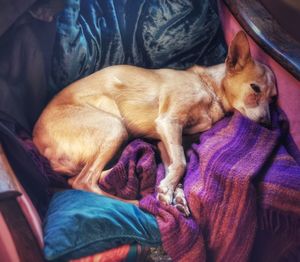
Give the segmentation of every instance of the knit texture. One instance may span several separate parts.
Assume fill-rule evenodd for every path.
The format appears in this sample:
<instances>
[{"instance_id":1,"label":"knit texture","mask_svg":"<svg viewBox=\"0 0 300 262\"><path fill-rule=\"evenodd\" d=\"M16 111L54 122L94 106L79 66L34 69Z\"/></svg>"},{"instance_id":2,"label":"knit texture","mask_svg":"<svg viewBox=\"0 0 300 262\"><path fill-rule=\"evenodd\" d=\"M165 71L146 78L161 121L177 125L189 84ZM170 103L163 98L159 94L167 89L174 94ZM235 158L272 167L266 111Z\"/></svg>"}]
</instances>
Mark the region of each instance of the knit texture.
<instances>
[{"instance_id":1,"label":"knit texture","mask_svg":"<svg viewBox=\"0 0 300 262\"><path fill-rule=\"evenodd\" d=\"M174 207L165 205L156 200L155 186L165 177L164 168L159 156L155 142L138 139L131 141L123 151L121 156L102 182L100 180L100 187L110 193L127 199L140 199L140 207L156 216L161 234L164 250L176 261L300 261L300 155L289 135L287 122L283 113L274 111L272 115L273 128L269 129L263 127L245 118L238 112L221 120L208 131L201 134L195 143L186 145L187 167L183 181L185 193L191 213L190 217L186 218ZM30 139L21 138L24 147L35 163L41 174L48 182L50 187L63 187L67 185L60 176L52 171L47 160L40 155Z\"/></svg>"},{"instance_id":2,"label":"knit texture","mask_svg":"<svg viewBox=\"0 0 300 262\"><path fill-rule=\"evenodd\" d=\"M113 194L130 199L140 199L140 207L156 216L161 233L164 248L174 261L247 261L252 259L266 261L270 258L279 260L291 257L299 259L300 241L300 163L299 153L289 136L287 123L284 118L283 113L273 112L273 129L268 129L244 117L236 111L232 117L227 117L220 121L210 130L200 135L199 141L191 145L187 150L187 167L184 179L184 188L191 214L190 218L186 218L172 206L161 204L156 199L155 187L165 175L163 166L153 144L138 139L131 142L125 149L118 162L104 180L100 182L100 187ZM260 242L262 232L266 241Z\"/></svg>"}]
</instances>

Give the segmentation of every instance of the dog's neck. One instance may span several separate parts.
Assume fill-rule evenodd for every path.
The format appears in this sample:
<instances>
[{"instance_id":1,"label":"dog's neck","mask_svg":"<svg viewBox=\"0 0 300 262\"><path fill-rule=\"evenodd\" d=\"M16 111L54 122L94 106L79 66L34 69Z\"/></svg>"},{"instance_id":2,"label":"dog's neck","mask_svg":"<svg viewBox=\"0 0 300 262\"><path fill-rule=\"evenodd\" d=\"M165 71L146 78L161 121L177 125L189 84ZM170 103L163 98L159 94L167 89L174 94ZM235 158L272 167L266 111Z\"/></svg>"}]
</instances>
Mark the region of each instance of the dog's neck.
<instances>
[{"instance_id":1,"label":"dog's neck","mask_svg":"<svg viewBox=\"0 0 300 262\"><path fill-rule=\"evenodd\" d=\"M232 111L232 109L233 109L228 100L223 85L223 80L226 74L226 66L224 62L223 64L221 64L205 68L203 72L205 74L208 76L208 81L210 81L210 85L212 88L217 97L218 101L221 105L223 107L223 111L228 112Z\"/></svg>"}]
</instances>

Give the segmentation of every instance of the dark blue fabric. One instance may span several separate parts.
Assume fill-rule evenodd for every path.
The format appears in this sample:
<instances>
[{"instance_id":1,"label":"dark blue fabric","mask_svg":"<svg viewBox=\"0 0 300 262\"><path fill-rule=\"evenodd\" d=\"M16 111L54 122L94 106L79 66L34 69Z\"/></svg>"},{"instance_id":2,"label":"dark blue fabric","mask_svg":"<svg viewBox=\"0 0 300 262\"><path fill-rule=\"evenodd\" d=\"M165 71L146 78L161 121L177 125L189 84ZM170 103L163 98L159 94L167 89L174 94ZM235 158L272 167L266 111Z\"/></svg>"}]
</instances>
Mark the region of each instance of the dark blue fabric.
<instances>
[{"instance_id":1,"label":"dark blue fabric","mask_svg":"<svg viewBox=\"0 0 300 262\"><path fill-rule=\"evenodd\" d=\"M32 159L31 156L23 146L17 134L21 130L25 132L20 125L18 125L14 119L0 111L0 143L3 147L10 164L19 181L25 189L33 204L37 210L41 218L45 217L46 210L48 206L50 198L48 189L49 185L49 179L46 177L41 175L39 170ZM0 262L1 260L1 253L0 255Z\"/></svg>"},{"instance_id":2,"label":"dark blue fabric","mask_svg":"<svg viewBox=\"0 0 300 262\"><path fill-rule=\"evenodd\" d=\"M143 245L156 246L161 245L160 232L155 217L141 210L136 206L93 193L76 190L67 190L67 191L56 193L51 201L44 225L44 253L47 260L65 260L83 257L125 244L133 244L138 243Z\"/></svg>"},{"instance_id":3,"label":"dark blue fabric","mask_svg":"<svg viewBox=\"0 0 300 262\"><path fill-rule=\"evenodd\" d=\"M155 0L68 0L66 7L57 20L57 33L52 64L52 92L54 93L77 79L90 74L104 67L117 64L130 64L150 68L168 67L173 68L185 68L194 64L209 65L216 64L224 61L226 49L217 13L210 0L180 0L173 1Z\"/></svg>"}]
</instances>

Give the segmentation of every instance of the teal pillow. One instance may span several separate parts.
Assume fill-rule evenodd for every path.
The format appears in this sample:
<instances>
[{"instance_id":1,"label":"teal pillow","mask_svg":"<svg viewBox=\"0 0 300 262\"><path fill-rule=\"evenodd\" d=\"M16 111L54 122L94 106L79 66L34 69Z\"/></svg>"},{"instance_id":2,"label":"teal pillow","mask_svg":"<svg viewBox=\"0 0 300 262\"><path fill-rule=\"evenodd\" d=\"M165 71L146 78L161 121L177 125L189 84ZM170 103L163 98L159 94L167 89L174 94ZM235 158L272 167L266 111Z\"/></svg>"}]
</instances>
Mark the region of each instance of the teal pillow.
<instances>
[{"instance_id":1,"label":"teal pillow","mask_svg":"<svg viewBox=\"0 0 300 262\"><path fill-rule=\"evenodd\" d=\"M142 245L153 246L157 246L161 245L161 241L159 229L156 220L154 216L143 211L134 205L123 202L93 193L77 190L67 190L67 191L56 193L51 201L46 217L44 225L44 255L47 260L66 260L78 258L94 254L125 244L133 244L138 243Z\"/></svg>"}]
</instances>

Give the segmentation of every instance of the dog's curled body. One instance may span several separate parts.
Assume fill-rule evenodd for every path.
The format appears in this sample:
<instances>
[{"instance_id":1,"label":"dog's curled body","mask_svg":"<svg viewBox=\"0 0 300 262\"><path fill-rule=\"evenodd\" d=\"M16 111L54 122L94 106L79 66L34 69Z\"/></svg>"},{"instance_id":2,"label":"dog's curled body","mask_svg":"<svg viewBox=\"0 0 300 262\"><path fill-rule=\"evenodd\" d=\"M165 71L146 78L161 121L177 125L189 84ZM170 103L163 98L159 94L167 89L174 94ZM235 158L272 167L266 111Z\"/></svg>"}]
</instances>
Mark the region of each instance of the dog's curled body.
<instances>
[{"instance_id":1,"label":"dog's curled body","mask_svg":"<svg viewBox=\"0 0 300 262\"><path fill-rule=\"evenodd\" d=\"M247 37L242 33L238 33L230 47L226 63L206 68L195 66L187 70L159 69L152 70L126 65L111 66L75 82L58 93L43 111L34 128L33 135L33 140L40 153L46 157L55 171L72 176L69 180L72 187L105 194L98 186L98 182L107 172L103 171L106 165L129 136L136 137L147 137L161 140L161 150L166 152L167 157L163 159L166 170L166 176L158 187L158 199L170 205L176 197L176 191L182 197L182 189L175 190L184 173L186 163L182 145L182 133L193 134L207 130L227 112L237 109L243 114L256 121L268 119L268 102L270 97L276 94L273 77L271 71L263 65L251 59ZM179 198L184 211L188 215L185 199ZM254 92L251 88L254 81L257 85Z\"/></svg>"},{"instance_id":2,"label":"dog's curled body","mask_svg":"<svg viewBox=\"0 0 300 262\"><path fill-rule=\"evenodd\" d=\"M54 170L72 175L78 174L89 159L94 159L101 149L101 140L106 140L116 132L124 132L124 140L130 135L160 139L157 129L156 121L163 121L164 117L170 117L183 127L183 132L192 133L193 128L200 123L204 127L197 130L197 132L206 130L217 120L223 116L223 110L215 100L215 97L205 81L204 83L194 72L167 69L151 70L130 66L121 65L109 67L93 74L72 84L60 92L49 104L36 124L33 135L35 143L40 150L49 160ZM100 135L95 142L95 133ZM122 128L117 126L122 122ZM212 112L211 107L216 107Z\"/></svg>"}]
</instances>

